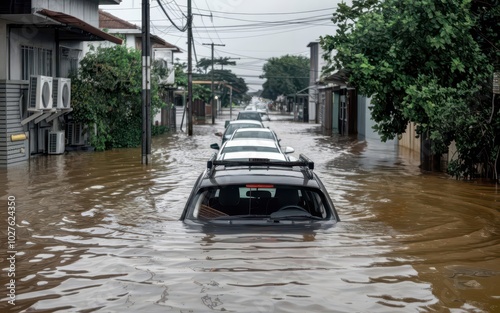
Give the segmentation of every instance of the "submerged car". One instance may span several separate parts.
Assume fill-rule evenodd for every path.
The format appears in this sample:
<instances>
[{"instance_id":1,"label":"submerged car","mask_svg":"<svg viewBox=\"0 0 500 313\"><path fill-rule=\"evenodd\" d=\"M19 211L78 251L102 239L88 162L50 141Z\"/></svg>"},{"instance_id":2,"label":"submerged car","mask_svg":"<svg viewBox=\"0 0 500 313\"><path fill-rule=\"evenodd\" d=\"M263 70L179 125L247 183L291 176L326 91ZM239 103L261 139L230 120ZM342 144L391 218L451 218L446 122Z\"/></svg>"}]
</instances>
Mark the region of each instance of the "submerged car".
<instances>
[{"instance_id":1,"label":"submerged car","mask_svg":"<svg viewBox=\"0 0 500 313\"><path fill-rule=\"evenodd\" d=\"M280 139L279 139L274 131L268 128L240 128L235 131L231 137L230 140L248 139L271 140L275 141L279 143Z\"/></svg>"},{"instance_id":2,"label":"submerged car","mask_svg":"<svg viewBox=\"0 0 500 313\"><path fill-rule=\"evenodd\" d=\"M262 122L262 119L260 113L256 111L241 111L238 113L237 120L254 120Z\"/></svg>"},{"instance_id":3,"label":"submerged car","mask_svg":"<svg viewBox=\"0 0 500 313\"><path fill-rule=\"evenodd\" d=\"M261 120L264 121L271 121L271 119L268 113L263 111L258 111L259 115L261 116Z\"/></svg>"},{"instance_id":4,"label":"submerged car","mask_svg":"<svg viewBox=\"0 0 500 313\"><path fill-rule=\"evenodd\" d=\"M233 134L237 129L244 128L265 128L265 127L262 122L257 121L253 120L236 120L234 121L228 121L224 131L223 133L217 133L215 134L221 137L222 137L222 144L226 141L230 139Z\"/></svg>"},{"instance_id":5,"label":"submerged car","mask_svg":"<svg viewBox=\"0 0 500 313\"><path fill-rule=\"evenodd\" d=\"M258 158L244 161L226 160L218 160L214 157L208 161L206 170L198 177L186 204L180 219L186 224L195 225L266 225L270 226L291 225L333 225L340 220L333 203L319 177L313 171L315 164L302 153L297 161L275 161Z\"/></svg>"},{"instance_id":6,"label":"submerged car","mask_svg":"<svg viewBox=\"0 0 500 313\"><path fill-rule=\"evenodd\" d=\"M287 155L296 151L291 147L287 147L281 148L278 142L273 140L247 139L241 139L237 140L228 140L220 147L216 143L209 146L214 149L219 150L216 156L216 160L246 160L254 158L258 158L281 161L293 161L297 159Z\"/></svg>"}]
</instances>

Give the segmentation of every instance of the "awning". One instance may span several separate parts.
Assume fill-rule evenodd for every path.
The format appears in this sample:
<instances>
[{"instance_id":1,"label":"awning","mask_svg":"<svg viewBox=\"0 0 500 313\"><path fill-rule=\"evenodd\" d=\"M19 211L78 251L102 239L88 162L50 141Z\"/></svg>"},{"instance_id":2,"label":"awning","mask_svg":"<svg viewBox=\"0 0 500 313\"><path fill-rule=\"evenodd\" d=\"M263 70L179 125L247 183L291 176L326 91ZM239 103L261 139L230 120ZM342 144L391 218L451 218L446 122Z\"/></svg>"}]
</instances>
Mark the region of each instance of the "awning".
<instances>
[{"instance_id":1,"label":"awning","mask_svg":"<svg viewBox=\"0 0 500 313\"><path fill-rule=\"evenodd\" d=\"M60 32L59 37L60 40L73 40L88 41L105 40L121 45L123 41L119 38L111 35L73 16L67 14L46 9L42 9L35 12L58 22L67 25L64 29L65 31Z\"/></svg>"}]
</instances>

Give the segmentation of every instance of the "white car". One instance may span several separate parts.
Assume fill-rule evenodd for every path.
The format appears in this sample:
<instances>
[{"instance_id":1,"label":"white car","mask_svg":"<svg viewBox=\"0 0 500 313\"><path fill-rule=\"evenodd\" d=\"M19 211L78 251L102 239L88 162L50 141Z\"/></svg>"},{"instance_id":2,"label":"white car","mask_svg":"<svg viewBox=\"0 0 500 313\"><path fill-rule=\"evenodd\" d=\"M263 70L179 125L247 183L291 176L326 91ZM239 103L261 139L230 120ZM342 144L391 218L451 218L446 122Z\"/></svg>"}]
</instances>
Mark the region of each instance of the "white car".
<instances>
[{"instance_id":1,"label":"white car","mask_svg":"<svg viewBox=\"0 0 500 313\"><path fill-rule=\"evenodd\" d=\"M271 119L269 115L265 111L257 110L259 114L261 117L262 121L271 121Z\"/></svg>"},{"instance_id":2,"label":"white car","mask_svg":"<svg viewBox=\"0 0 500 313\"><path fill-rule=\"evenodd\" d=\"M281 148L276 141L269 140L247 139L242 139L240 140L228 140L220 147L216 143L211 145L211 148L219 150L216 159L219 160L237 160L246 161L254 159L264 159L272 161L293 161L297 158L287 155L296 151L290 147Z\"/></svg>"},{"instance_id":3,"label":"white car","mask_svg":"<svg viewBox=\"0 0 500 313\"><path fill-rule=\"evenodd\" d=\"M228 121L225 129L224 133L216 133L216 135L222 137L222 144L226 141L230 139L233 134L237 129L244 128L262 128L266 127L262 124L262 122L254 120L237 120L233 121Z\"/></svg>"},{"instance_id":4,"label":"white car","mask_svg":"<svg viewBox=\"0 0 500 313\"><path fill-rule=\"evenodd\" d=\"M235 131L229 140L238 140L242 139L243 140L247 139L268 140L276 141L279 145L280 138L279 140L275 132L268 128L240 128Z\"/></svg>"}]
</instances>

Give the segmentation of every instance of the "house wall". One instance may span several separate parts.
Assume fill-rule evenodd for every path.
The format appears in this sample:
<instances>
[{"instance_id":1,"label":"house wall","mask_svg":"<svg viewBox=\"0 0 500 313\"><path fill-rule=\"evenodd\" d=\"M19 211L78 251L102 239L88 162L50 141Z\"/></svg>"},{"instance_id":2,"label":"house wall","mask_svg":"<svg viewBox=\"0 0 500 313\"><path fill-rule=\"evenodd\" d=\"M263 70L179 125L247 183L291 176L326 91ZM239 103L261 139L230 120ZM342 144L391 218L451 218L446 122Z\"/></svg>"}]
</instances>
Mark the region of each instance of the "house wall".
<instances>
[{"instance_id":1,"label":"house wall","mask_svg":"<svg viewBox=\"0 0 500 313\"><path fill-rule=\"evenodd\" d=\"M83 46L82 57L83 57L88 53L90 52L90 48L91 46L95 47L108 48L115 46L116 46L116 44L112 42L108 41L94 41L90 42L85 42ZM123 45L124 45L128 48L136 49L136 38L134 34L121 34L124 35ZM120 33L117 33L112 31L111 29L110 34L116 35Z\"/></svg>"},{"instance_id":2,"label":"house wall","mask_svg":"<svg viewBox=\"0 0 500 313\"><path fill-rule=\"evenodd\" d=\"M332 104L333 102L332 111L332 132L337 133L339 133L339 110L340 94L337 92L333 92L332 95Z\"/></svg>"},{"instance_id":3,"label":"house wall","mask_svg":"<svg viewBox=\"0 0 500 313\"><path fill-rule=\"evenodd\" d=\"M359 135L361 135L367 139L371 139L380 140L380 136L373 128L375 121L371 117L371 112L369 108L371 105L371 98L372 97L368 98L364 96L360 95L358 97L358 114L360 118L358 120L358 125ZM361 128L363 131L361 132Z\"/></svg>"},{"instance_id":4,"label":"house wall","mask_svg":"<svg viewBox=\"0 0 500 313\"><path fill-rule=\"evenodd\" d=\"M51 70L55 77L55 65L56 45L54 39L54 30L50 29L37 29L37 33L34 36L27 32L25 28L21 27L19 28L11 28L9 33L11 38L10 45L10 60L9 64L10 68L10 75L9 79L14 80L21 80L22 74L21 46L24 45L48 49L52 50L52 56L53 58Z\"/></svg>"},{"instance_id":5,"label":"house wall","mask_svg":"<svg viewBox=\"0 0 500 313\"><path fill-rule=\"evenodd\" d=\"M98 13L99 5L97 0L32 0L32 8L43 8L51 10L68 14L80 19L93 26L99 28L99 15Z\"/></svg>"},{"instance_id":6,"label":"house wall","mask_svg":"<svg viewBox=\"0 0 500 313\"><path fill-rule=\"evenodd\" d=\"M398 141L398 146L406 148L412 151L415 151L420 152L421 150L421 140L420 138L416 138L416 127L415 123L408 123L407 127L405 132Z\"/></svg>"},{"instance_id":7,"label":"house wall","mask_svg":"<svg viewBox=\"0 0 500 313\"><path fill-rule=\"evenodd\" d=\"M318 98L319 96L318 115L318 120L322 127L324 127L325 120L324 119L325 107L327 104L327 89L322 88L322 89L317 90L319 91Z\"/></svg>"},{"instance_id":8,"label":"house wall","mask_svg":"<svg viewBox=\"0 0 500 313\"><path fill-rule=\"evenodd\" d=\"M24 134L25 130L21 123L21 107L20 102L25 101L25 95L27 95L28 85L27 81L12 81L0 80L0 167L4 167L27 160L29 156L29 140L15 141L11 141L11 135Z\"/></svg>"},{"instance_id":9,"label":"house wall","mask_svg":"<svg viewBox=\"0 0 500 313\"><path fill-rule=\"evenodd\" d=\"M8 42L7 29L7 25L4 21L0 20L0 56L2 56L2 58L0 58L0 80L6 80L8 76L7 60L8 58Z\"/></svg>"},{"instance_id":10,"label":"house wall","mask_svg":"<svg viewBox=\"0 0 500 313\"><path fill-rule=\"evenodd\" d=\"M369 121L367 120L367 116L370 113L366 111L367 107L366 102L367 104L367 100L366 97L358 95L357 100L357 109L358 115L357 113L358 136L362 138L367 136L367 128Z\"/></svg>"},{"instance_id":11,"label":"house wall","mask_svg":"<svg viewBox=\"0 0 500 313\"><path fill-rule=\"evenodd\" d=\"M319 48L320 48L318 43L310 43L310 70L309 89L308 94L309 92L308 115L309 121L316 121L317 117L316 116L316 104L318 101L318 89L316 83L319 76Z\"/></svg>"}]
</instances>

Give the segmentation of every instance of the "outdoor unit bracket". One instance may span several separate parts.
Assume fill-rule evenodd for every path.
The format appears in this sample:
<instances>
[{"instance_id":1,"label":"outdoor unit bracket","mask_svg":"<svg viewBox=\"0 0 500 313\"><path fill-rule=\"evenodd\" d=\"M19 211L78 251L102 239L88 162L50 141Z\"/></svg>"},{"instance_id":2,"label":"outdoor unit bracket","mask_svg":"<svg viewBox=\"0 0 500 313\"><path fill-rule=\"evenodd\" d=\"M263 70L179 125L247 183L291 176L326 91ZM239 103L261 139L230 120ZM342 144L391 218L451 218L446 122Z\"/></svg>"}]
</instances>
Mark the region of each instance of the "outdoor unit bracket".
<instances>
[{"instance_id":1,"label":"outdoor unit bracket","mask_svg":"<svg viewBox=\"0 0 500 313\"><path fill-rule=\"evenodd\" d=\"M47 112L42 115L36 119L35 120L35 124L39 123L41 121L50 116L53 112L49 112L51 111Z\"/></svg>"},{"instance_id":2,"label":"outdoor unit bracket","mask_svg":"<svg viewBox=\"0 0 500 313\"><path fill-rule=\"evenodd\" d=\"M21 125L24 125L28 123L34 119L38 117L44 113L43 111L38 111L32 115L21 121Z\"/></svg>"},{"instance_id":3,"label":"outdoor unit bracket","mask_svg":"<svg viewBox=\"0 0 500 313\"><path fill-rule=\"evenodd\" d=\"M55 113L49 117L47 117L46 122L49 122L53 120L63 114L68 113L72 111L72 108L68 109L65 109L59 110Z\"/></svg>"}]
</instances>

